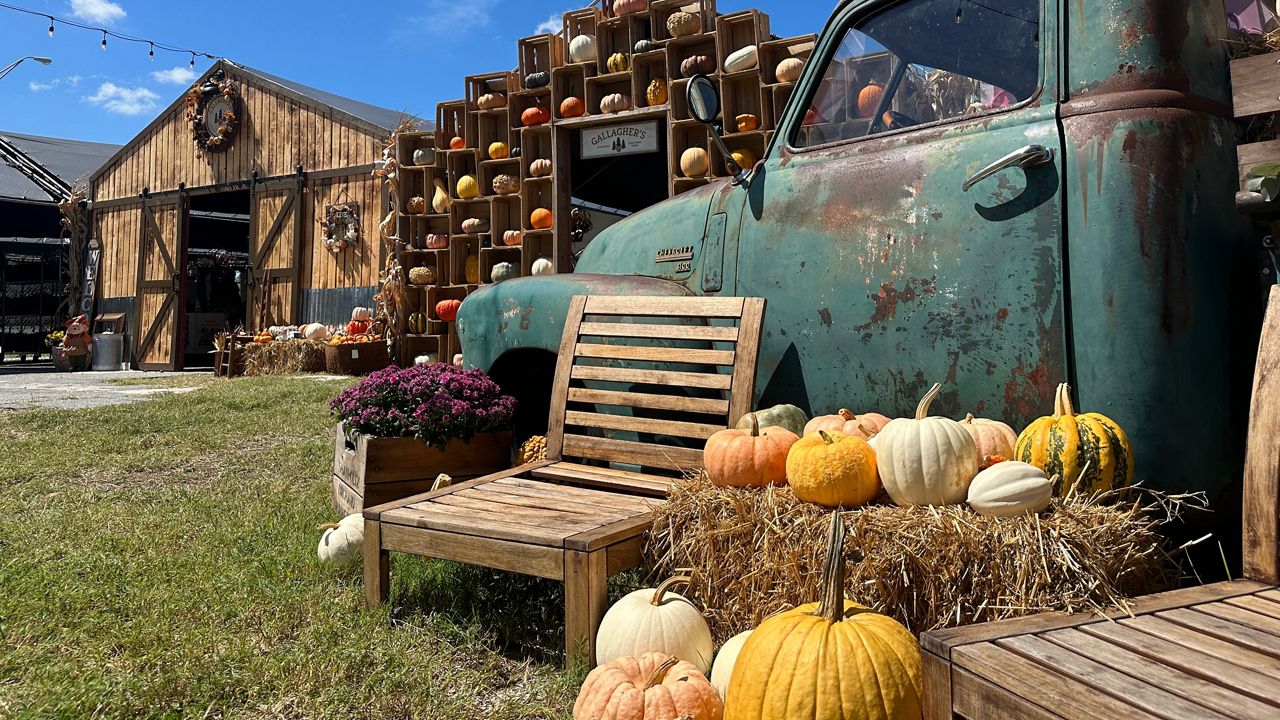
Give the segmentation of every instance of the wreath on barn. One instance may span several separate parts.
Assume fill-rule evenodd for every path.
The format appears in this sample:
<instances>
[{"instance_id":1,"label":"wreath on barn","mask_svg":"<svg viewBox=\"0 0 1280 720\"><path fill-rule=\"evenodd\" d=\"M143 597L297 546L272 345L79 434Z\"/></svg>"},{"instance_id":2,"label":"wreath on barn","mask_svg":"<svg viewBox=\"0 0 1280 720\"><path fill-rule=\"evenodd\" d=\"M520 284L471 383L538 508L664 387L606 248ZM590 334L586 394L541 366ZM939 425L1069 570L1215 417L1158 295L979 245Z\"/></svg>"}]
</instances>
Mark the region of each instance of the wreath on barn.
<instances>
[{"instance_id":1,"label":"wreath on barn","mask_svg":"<svg viewBox=\"0 0 1280 720\"><path fill-rule=\"evenodd\" d=\"M218 71L208 82L191 88L186 97L187 118L191 125L194 144L204 152L213 153L225 151L229 148L239 127L241 102L233 83L225 79L222 71Z\"/></svg>"},{"instance_id":2,"label":"wreath on barn","mask_svg":"<svg viewBox=\"0 0 1280 720\"><path fill-rule=\"evenodd\" d=\"M325 219L321 221L322 236L325 247L332 253L337 254L358 243L361 231L359 216L359 206L353 203L327 206L325 213Z\"/></svg>"}]
</instances>

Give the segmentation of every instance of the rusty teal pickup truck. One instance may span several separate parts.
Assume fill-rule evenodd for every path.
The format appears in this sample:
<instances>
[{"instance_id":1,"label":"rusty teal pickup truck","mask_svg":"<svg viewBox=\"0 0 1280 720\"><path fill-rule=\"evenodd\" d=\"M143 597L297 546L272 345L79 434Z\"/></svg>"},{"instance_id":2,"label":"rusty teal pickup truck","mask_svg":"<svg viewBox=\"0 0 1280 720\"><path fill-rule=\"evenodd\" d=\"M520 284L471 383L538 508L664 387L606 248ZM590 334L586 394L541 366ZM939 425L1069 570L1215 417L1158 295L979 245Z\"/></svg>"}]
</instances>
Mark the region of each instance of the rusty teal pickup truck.
<instances>
[{"instance_id":1,"label":"rusty teal pickup truck","mask_svg":"<svg viewBox=\"0 0 1280 720\"><path fill-rule=\"evenodd\" d=\"M1240 473L1249 381L1261 314L1261 279L1250 228L1232 203L1238 184L1221 0L844 0L836 8L808 61L763 159L736 178L679 195L609 227L590 243L571 274L519 279L484 288L467 299L458 321L467 365L487 370L524 400L526 422L544 422L552 368L569 296L580 293L665 295L712 294L762 296L768 300L757 378L757 405L791 402L814 414L853 409L906 415L934 381L945 385L933 412L955 417L971 412L1002 419L1018 428L1051 410L1056 384L1070 381L1082 408L1105 413L1127 429L1135 449L1137 480L1163 489L1200 489L1219 501ZM880 85L869 114L863 89L873 80Z\"/></svg>"}]
</instances>

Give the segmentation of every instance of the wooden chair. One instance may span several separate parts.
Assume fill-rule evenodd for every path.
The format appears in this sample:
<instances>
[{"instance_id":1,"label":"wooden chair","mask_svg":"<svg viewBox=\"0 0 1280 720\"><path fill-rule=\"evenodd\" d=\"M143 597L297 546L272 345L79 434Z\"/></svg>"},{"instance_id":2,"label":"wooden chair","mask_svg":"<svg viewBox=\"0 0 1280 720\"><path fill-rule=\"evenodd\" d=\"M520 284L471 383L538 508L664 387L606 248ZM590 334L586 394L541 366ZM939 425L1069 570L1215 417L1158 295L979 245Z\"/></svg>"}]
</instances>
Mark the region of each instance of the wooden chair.
<instances>
[{"instance_id":1,"label":"wooden chair","mask_svg":"<svg viewBox=\"0 0 1280 720\"><path fill-rule=\"evenodd\" d=\"M1222 718L1280 718L1280 554L1276 533L1280 522L1280 344L1280 286L1272 289L1255 375L1245 472L1243 547L1245 579L1167 592L1137 599L1129 613L1117 609L1109 619L1100 615L1051 613L926 633L922 638L927 718Z\"/></svg>"},{"instance_id":2,"label":"wooden chair","mask_svg":"<svg viewBox=\"0 0 1280 720\"><path fill-rule=\"evenodd\" d=\"M377 606L388 598L388 551L404 552L564 581L566 663L580 659L593 666L595 635L607 603L607 577L640 564L643 534L651 525L650 511L664 500L671 479L681 471L701 467L704 440L751 410L764 300L759 298L575 296L571 303L558 356L547 438L549 459L365 510L364 575L368 605Z\"/></svg>"}]
</instances>

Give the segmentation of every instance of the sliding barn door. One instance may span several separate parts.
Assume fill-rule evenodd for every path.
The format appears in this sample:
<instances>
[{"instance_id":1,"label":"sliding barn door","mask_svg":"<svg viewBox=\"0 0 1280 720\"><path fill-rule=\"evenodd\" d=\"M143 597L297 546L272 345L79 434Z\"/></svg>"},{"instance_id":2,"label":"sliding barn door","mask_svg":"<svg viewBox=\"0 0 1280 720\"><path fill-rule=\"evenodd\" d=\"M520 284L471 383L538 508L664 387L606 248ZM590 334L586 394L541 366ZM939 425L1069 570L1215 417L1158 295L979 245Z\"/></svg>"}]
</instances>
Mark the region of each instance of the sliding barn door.
<instances>
[{"instance_id":1,"label":"sliding barn door","mask_svg":"<svg viewBox=\"0 0 1280 720\"><path fill-rule=\"evenodd\" d=\"M141 211L141 234L139 246L138 282L134 313L134 336L133 358L137 366L144 370L175 370L179 367L178 357L181 351L181 333L185 315L181 302L185 222L183 197L162 200L144 199Z\"/></svg>"},{"instance_id":2,"label":"sliding barn door","mask_svg":"<svg viewBox=\"0 0 1280 720\"><path fill-rule=\"evenodd\" d=\"M250 252L253 279L249 317L253 330L300 322L300 286L303 200L302 195L303 181L301 175L284 180L262 183L255 188L252 219L253 237Z\"/></svg>"}]
</instances>

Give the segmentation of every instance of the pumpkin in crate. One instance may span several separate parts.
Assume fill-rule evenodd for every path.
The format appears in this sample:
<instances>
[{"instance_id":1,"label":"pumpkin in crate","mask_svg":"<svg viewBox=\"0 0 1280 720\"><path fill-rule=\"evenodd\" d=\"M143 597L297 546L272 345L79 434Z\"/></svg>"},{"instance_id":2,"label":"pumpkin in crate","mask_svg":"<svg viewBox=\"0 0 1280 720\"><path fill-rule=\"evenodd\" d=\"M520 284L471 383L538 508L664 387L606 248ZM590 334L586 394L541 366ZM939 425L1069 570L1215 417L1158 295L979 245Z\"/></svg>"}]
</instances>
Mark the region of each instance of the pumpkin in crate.
<instances>
[{"instance_id":1,"label":"pumpkin in crate","mask_svg":"<svg viewBox=\"0 0 1280 720\"><path fill-rule=\"evenodd\" d=\"M425 313L416 312L410 314L407 319L407 329L410 334L426 334L428 326L428 319Z\"/></svg>"},{"instance_id":2,"label":"pumpkin in crate","mask_svg":"<svg viewBox=\"0 0 1280 720\"><path fill-rule=\"evenodd\" d=\"M425 214L426 210L426 201L424 197L420 196L412 196L406 203L406 213L414 215Z\"/></svg>"},{"instance_id":3,"label":"pumpkin in crate","mask_svg":"<svg viewBox=\"0 0 1280 720\"><path fill-rule=\"evenodd\" d=\"M596 640L596 662L602 665L621 657L657 652L690 662L703 673L709 672L713 655L713 642L709 627L701 612L687 599L670 589L678 584L688 585L692 578L683 575L670 578L657 587L633 591L622 598L607 611L600 623Z\"/></svg>"},{"instance_id":4,"label":"pumpkin in crate","mask_svg":"<svg viewBox=\"0 0 1280 720\"><path fill-rule=\"evenodd\" d=\"M447 191L443 180L438 178L433 180L434 194L433 192L432 207L436 214L443 214L448 212L452 204L452 199Z\"/></svg>"},{"instance_id":5,"label":"pumpkin in crate","mask_svg":"<svg viewBox=\"0 0 1280 720\"><path fill-rule=\"evenodd\" d=\"M819 431L815 434L805 436L795 443L788 454L786 465L787 480L799 500L829 507L858 507L870 501L878 494L880 487L875 453L866 440L836 432Z\"/></svg>"},{"instance_id":6,"label":"pumpkin in crate","mask_svg":"<svg viewBox=\"0 0 1280 720\"><path fill-rule=\"evenodd\" d=\"M691 78L698 74L708 74L714 72L715 68L715 63L714 59L706 55L693 55L683 60L680 65L681 75L686 78Z\"/></svg>"},{"instance_id":7,"label":"pumpkin in crate","mask_svg":"<svg viewBox=\"0 0 1280 720\"><path fill-rule=\"evenodd\" d=\"M648 0L615 0L611 6L614 16L620 16L628 14L644 12L648 9Z\"/></svg>"},{"instance_id":8,"label":"pumpkin in crate","mask_svg":"<svg viewBox=\"0 0 1280 720\"><path fill-rule=\"evenodd\" d=\"M553 223L553 217L551 211L544 208L535 208L530 215L530 226L535 229L548 229L552 227Z\"/></svg>"},{"instance_id":9,"label":"pumpkin in crate","mask_svg":"<svg viewBox=\"0 0 1280 720\"><path fill-rule=\"evenodd\" d=\"M868 413L857 415L847 409L841 408L835 415L816 416L806 424L803 434L807 435L823 430L840 432L844 434L869 440L882 430L890 422L890 418L878 413Z\"/></svg>"},{"instance_id":10,"label":"pumpkin in crate","mask_svg":"<svg viewBox=\"0 0 1280 720\"><path fill-rule=\"evenodd\" d=\"M425 242L427 249L447 249L449 246L450 235L439 233L431 233L426 235Z\"/></svg>"},{"instance_id":11,"label":"pumpkin in crate","mask_svg":"<svg viewBox=\"0 0 1280 720\"><path fill-rule=\"evenodd\" d=\"M1048 474L1060 476L1060 483L1056 490L1059 494L1074 492L1088 493L1127 486L1131 483L1134 471L1132 449L1126 433L1112 419L1097 413L1076 414L1070 395L1070 386L1064 383L1057 388L1053 415L1040 418L1031 423L1018 438L1013 458L1039 467Z\"/></svg>"},{"instance_id":12,"label":"pumpkin in crate","mask_svg":"<svg viewBox=\"0 0 1280 720\"><path fill-rule=\"evenodd\" d=\"M515 265L509 262L500 262L493 265L490 272L490 279L492 283L499 283L517 277L518 275Z\"/></svg>"},{"instance_id":13,"label":"pumpkin in crate","mask_svg":"<svg viewBox=\"0 0 1280 720\"><path fill-rule=\"evenodd\" d=\"M569 44L569 54L571 62L576 63L583 63L593 61L597 58L597 45L595 36L588 34L581 34L572 38Z\"/></svg>"},{"instance_id":14,"label":"pumpkin in crate","mask_svg":"<svg viewBox=\"0 0 1280 720\"><path fill-rule=\"evenodd\" d=\"M529 174L534 177L545 177L550 175L552 171L552 160L539 158L532 161L529 166Z\"/></svg>"},{"instance_id":15,"label":"pumpkin in crate","mask_svg":"<svg viewBox=\"0 0 1280 720\"><path fill-rule=\"evenodd\" d=\"M325 530L317 546L317 555L321 561L337 565L345 565L359 558L363 539L364 520L362 514L353 514L345 517L338 523L320 526Z\"/></svg>"},{"instance_id":16,"label":"pumpkin in crate","mask_svg":"<svg viewBox=\"0 0 1280 720\"><path fill-rule=\"evenodd\" d=\"M372 312L370 308L357 306L352 310L350 322L346 325L346 331L348 335L362 335L369 331L372 320Z\"/></svg>"},{"instance_id":17,"label":"pumpkin in crate","mask_svg":"<svg viewBox=\"0 0 1280 720\"><path fill-rule=\"evenodd\" d=\"M734 73L754 69L758 63L758 49L756 45L749 45L738 50L732 53L725 59L724 66L725 73Z\"/></svg>"},{"instance_id":18,"label":"pumpkin in crate","mask_svg":"<svg viewBox=\"0 0 1280 720\"><path fill-rule=\"evenodd\" d=\"M944 505L964 502L971 481L978 471L978 458L973 438L959 422L945 418L928 416L929 407L942 389L940 384L935 384L918 404L914 418L900 418L892 420L870 441L877 455L879 471L886 490L897 505Z\"/></svg>"},{"instance_id":19,"label":"pumpkin in crate","mask_svg":"<svg viewBox=\"0 0 1280 720\"><path fill-rule=\"evenodd\" d=\"M645 93L647 105L650 107L660 106L668 102L668 89L665 80L661 78L654 78L648 85Z\"/></svg>"},{"instance_id":20,"label":"pumpkin in crate","mask_svg":"<svg viewBox=\"0 0 1280 720\"><path fill-rule=\"evenodd\" d=\"M641 39L635 43L633 50L635 54L641 54L654 51L661 49L659 45L648 39Z\"/></svg>"},{"instance_id":21,"label":"pumpkin in crate","mask_svg":"<svg viewBox=\"0 0 1280 720\"><path fill-rule=\"evenodd\" d=\"M629 59L626 53L616 52L609 56L606 62L607 70L611 73L617 73L626 72L629 67Z\"/></svg>"},{"instance_id":22,"label":"pumpkin in crate","mask_svg":"<svg viewBox=\"0 0 1280 720\"><path fill-rule=\"evenodd\" d=\"M659 653L648 653L638 657L622 657L593 669L587 676L574 704L572 720L646 720L660 718L674 720L720 720L722 716L722 703L715 689L701 672L691 663Z\"/></svg>"},{"instance_id":23,"label":"pumpkin in crate","mask_svg":"<svg viewBox=\"0 0 1280 720\"><path fill-rule=\"evenodd\" d=\"M790 57L784 59L778 63L775 69L775 75L777 82L785 84L791 84L796 82L800 76L804 66L804 61L798 58Z\"/></svg>"},{"instance_id":24,"label":"pumpkin in crate","mask_svg":"<svg viewBox=\"0 0 1280 720\"><path fill-rule=\"evenodd\" d=\"M523 442L517 452L516 461L517 466L539 461L547 459L547 438L544 436L532 436Z\"/></svg>"},{"instance_id":25,"label":"pumpkin in crate","mask_svg":"<svg viewBox=\"0 0 1280 720\"><path fill-rule=\"evenodd\" d=\"M456 186L457 196L462 199L474 199L479 197L479 187L475 177L469 173L459 178Z\"/></svg>"},{"instance_id":26,"label":"pumpkin in crate","mask_svg":"<svg viewBox=\"0 0 1280 720\"><path fill-rule=\"evenodd\" d=\"M502 195L508 195L513 194L519 191L519 181L516 177L505 174L500 174L495 176L492 182L492 187L495 193Z\"/></svg>"},{"instance_id":27,"label":"pumpkin in crate","mask_svg":"<svg viewBox=\"0 0 1280 720\"><path fill-rule=\"evenodd\" d=\"M1048 507L1051 501L1055 482L1040 468L1018 461L1007 461L997 463L978 474L971 483L968 491L967 502L974 511L983 516L1006 517L1039 512Z\"/></svg>"},{"instance_id":28,"label":"pumpkin in crate","mask_svg":"<svg viewBox=\"0 0 1280 720\"><path fill-rule=\"evenodd\" d=\"M462 302L456 299L446 299L437 302L435 306L435 312L437 317L446 322L453 322L456 318Z\"/></svg>"},{"instance_id":29,"label":"pumpkin in crate","mask_svg":"<svg viewBox=\"0 0 1280 720\"><path fill-rule=\"evenodd\" d=\"M605 114L612 114L629 110L632 108L632 102L630 96L622 93L613 93L603 97L600 104L601 112Z\"/></svg>"},{"instance_id":30,"label":"pumpkin in crate","mask_svg":"<svg viewBox=\"0 0 1280 720\"><path fill-rule=\"evenodd\" d=\"M677 11L668 17L666 23L666 28L671 36L677 38L684 37L698 33L702 30L702 25L699 15L683 11Z\"/></svg>"},{"instance_id":31,"label":"pumpkin in crate","mask_svg":"<svg viewBox=\"0 0 1280 720\"><path fill-rule=\"evenodd\" d=\"M833 512L819 602L807 604L765 619L746 640L738 656L726 696L724 714L725 720L766 720L864 718L895 720L918 719L922 714L922 661L916 637L898 622L844 597L845 563L843 552L845 529L841 512Z\"/></svg>"},{"instance_id":32,"label":"pumpkin in crate","mask_svg":"<svg viewBox=\"0 0 1280 720\"><path fill-rule=\"evenodd\" d=\"M544 257L540 257L535 259L531 266L531 274L536 276L539 275L550 275L555 274L555 268L551 260Z\"/></svg>"},{"instance_id":33,"label":"pumpkin in crate","mask_svg":"<svg viewBox=\"0 0 1280 720\"><path fill-rule=\"evenodd\" d=\"M421 147L414 150L412 157L414 166L425 166L434 164L435 160L435 152L434 148L426 147Z\"/></svg>"},{"instance_id":34,"label":"pumpkin in crate","mask_svg":"<svg viewBox=\"0 0 1280 720\"><path fill-rule=\"evenodd\" d=\"M468 218L462 221L461 228L464 234L475 235L487 232L490 227L489 219L484 218Z\"/></svg>"},{"instance_id":35,"label":"pumpkin in crate","mask_svg":"<svg viewBox=\"0 0 1280 720\"><path fill-rule=\"evenodd\" d=\"M460 150L465 148L465 140L459 136L455 136L450 140L449 145L450 149L455 150Z\"/></svg>"},{"instance_id":36,"label":"pumpkin in crate","mask_svg":"<svg viewBox=\"0 0 1280 720\"><path fill-rule=\"evenodd\" d=\"M560 118L572 118L579 117L585 114L585 103L579 98L575 96L571 96L564 99L561 103L559 109Z\"/></svg>"},{"instance_id":37,"label":"pumpkin in crate","mask_svg":"<svg viewBox=\"0 0 1280 720\"><path fill-rule=\"evenodd\" d=\"M701 177L705 175L708 169L708 158L706 149L697 147L693 147L685 150L680 157L680 165L681 173L686 177Z\"/></svg>"},{"instance_id":38,"label":"pumpkin in crate","mask_svg":"<svg viewBox=\"0 0 1280 720\"><path fill-rule=\"evenodd\" d=\"M464 261L464 278L468 284L478 284L479 280L479 261L477 255L468 255Z\"/></svg>"},{"instance_id":39,"label":"pumpkin in crate","mask_svg":"<svg viewBox=\"0 0 1280 720\"><path fill-rule=\"evenodd\" d=\"M490 144L487 150L488 156L490 159L497 160L504 159L509 156L509 149L506 143L498 141Z\"/></svg>"},{"instance_id":40,"label":"pumpkin in crate","mask_svg":"<svg viewBox=\"0 0 1280 720\"><path fill-rule=\"evenodd\" d=\"M760 427L766 427L775 426L784 428L799 436L803 434L808 418L802 409L794 405L788 404L781 404L755 411L742 416L735 424L735 428L744 430L752 428L752 416Z\"/></svg>"},{"instance_id":41,"label":"pumpkin in crate","mask_svg":"<svg viewBox=\"0 0 1280 720\"><path fill-rule=\"evenodd\" d=\"M1000 421L982 418L976 418L970 413L960 423L974 439L980 467L987 467L994 457L1010 458L1014 456L1014 450L1017 439L1017 435L1011 427Z\"/></svg>"},{"instance_id":42,"label":"pumpkin in crate","mask_svg":"<svg viewBox=\"0 0 1280 720\"><path fill-rule=\"evenodd\" d=\"M755 414L748 414L749 426L745 429L734 428L718 431L706 440L703 458L704 466L713 484L723 487L762 487L785 484L787 480L787 454L799 439L796 434L782 427L774 426L762 428Z\"/></svg>"},{"instance_id":43,"label":"pumpkin in crate","mask_svg":"<svg viewBox=\"0 0 1280 720\"><path fill-rule=\"evenodd\" d=\"M541 71L526 75L523 86L527 89L535 89L544 87L550 84L551 77L549 72Z\"/></svg>"},{"instance_id":44,"label":"pumpkin in crate","mask_svg":"<svg viewBox=\"0 0 1280 720\"><path fill-rule=\"evenodd\" d=\"M507 97L501 93L485 93L477 98L476 105L479 110L489 110L505 108L507 105Z\"/></svg>"},{"instance_id":45,"label":"pumpkin in crate","mask_svg":"<svg viewBox=\"0 0 1280 720\"><path fill-rule=\"evenodd\" d=\"M733 636L725 642L717 652L711 671L710 681L723 698L728 688L737 659L745 642L753 631L749 630Z\"/></svg>"},{"instance_id":46,"label":"pumpkin in crate","mask_svg":"<svg viewBox=\"0 0 1280 720\"><path fill-rule=\"evenodd\" d=\"M521 116L521 122L524 127L531 127L541 125L547 123L550 119L548 111L544 108L539 106L535 106L525 109Z\"/></svg>"},{"instance_id":47,"label":"pumpkin in crate","mask_svg":"<svg viewBox=\"0 0 1280 720\"><path fill-rule=\"evenodd\" d=\"M436 272L435 267L425 266L411 268L408 275L410 284L415 285L429 285L436 283Z\"/></svg>"},{"instance_id":48,"label":"pumpkin in crate","mask_svg":"<svg viewBox=\"0 0 1280 720\"><path fill-rule=\"evenodd\" d=\"M749 132L759 128L759 116L752 114L740 114L735 117L735 123L736 127L739 132Z\"/></svg>"},{"instance_id":49,"label":"pumpkin in crate","mask_svg":"<svg viewBox=\"0 0 1280 720\"><path fill-rule=\"evenodd\" d=\"M872 82L862 88L859 92L857 101L858 117L871 117L875 112L884 96L885 89L883 85L877 82Z\"/></svg>"},{"instance_id":50,"label":"pumpkin in crate","mask_svg":"<svg viewBox=\"0 0 1280 720\"><path fill-rule=\"evenodd\" d=\"M523 232L519 230L505 230L502 239L502 245L510 247L517 247L522 245L523 239Z\"/></svg>"},{"instance_id":51,"label":"pumpkin in crate","mask_svg":"<svg viewBox=\"0 0 1280 720\"><path fill-rule=\"evenodd\" d=\"M743 148L732 150L730 155L733 161L743 170L750 170L755 166L756 158L750 150ZM732 172L728 166L726 162L726 171Z\"/></svg>"}]
</instances>

